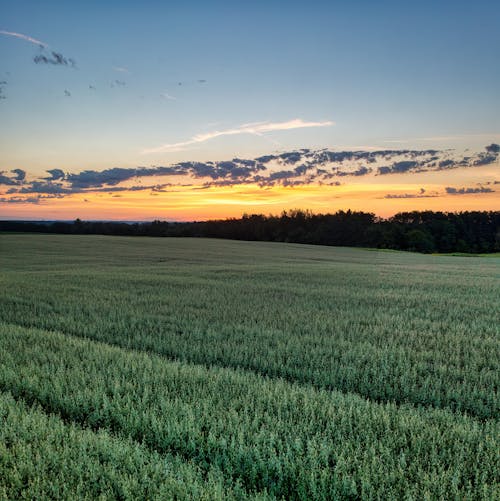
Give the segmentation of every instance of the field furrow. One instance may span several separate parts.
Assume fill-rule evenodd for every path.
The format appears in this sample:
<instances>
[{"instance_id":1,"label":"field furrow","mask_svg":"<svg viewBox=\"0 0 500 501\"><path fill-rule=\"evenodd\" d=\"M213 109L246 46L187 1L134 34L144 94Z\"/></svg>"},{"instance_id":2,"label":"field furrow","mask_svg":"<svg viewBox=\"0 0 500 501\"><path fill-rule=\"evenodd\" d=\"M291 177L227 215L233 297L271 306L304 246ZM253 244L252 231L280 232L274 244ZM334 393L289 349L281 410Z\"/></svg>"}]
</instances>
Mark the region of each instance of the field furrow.
<instances>
[{"instance_id":1,"label":"field furrow","mask_svg":"<svg viewBox=\"0 0 500 501\"><path fill-rule=\"evenodd\" d=\"M446 411L369 402L355 395L319 390L236 370L191 365L168 361L161 357L114 347L57 333L2 324L0 328L0 388L31 404L40 405L44 410L94 430L106 429L117 440L133 440L146 446L151 454L177 454L206 474L222 471L227 488L241 486L245 495L257 492L287 499L361 498L365 499L442 498L494 499L499 496L499 425L493 420L482 421Z\"/></svg>"},{"instance_id":2,"label":"field furrow","mask_svg":"<svg viewBox=\"0 0 500 501\"><path fill-rule=\"evenodd\" d=\"M124 500L145 499L199 500L240 499L251 497L241 489L232 490L224 481L221 472L214 468L209 471L201 471L195 464L183 461L174 455L154 453L145 446L126 438L117 438L104 429L93 431L63 421L55 415L47 415L39 405L30 406L15 400L10 393L0 393L0 499L65 500L71 499L92 500L120 499Z\"/></svg>"},{"instance_id":3,"label":"field furrow","mask_svg":"<svg viewBox=\"0 0 500 501\"><path fill-rule=\"evenodd\" d=\"M60 332L153 353L184 362L245 369L264 375L327 389L359 394L375 402L391 402L454 410L483 420L500 416L500 305L500 260L434 256L280 244L188 239L146 239L97 237L9 235L2 237L0 315L4 322Z\"/></svg>"}]
</instances>

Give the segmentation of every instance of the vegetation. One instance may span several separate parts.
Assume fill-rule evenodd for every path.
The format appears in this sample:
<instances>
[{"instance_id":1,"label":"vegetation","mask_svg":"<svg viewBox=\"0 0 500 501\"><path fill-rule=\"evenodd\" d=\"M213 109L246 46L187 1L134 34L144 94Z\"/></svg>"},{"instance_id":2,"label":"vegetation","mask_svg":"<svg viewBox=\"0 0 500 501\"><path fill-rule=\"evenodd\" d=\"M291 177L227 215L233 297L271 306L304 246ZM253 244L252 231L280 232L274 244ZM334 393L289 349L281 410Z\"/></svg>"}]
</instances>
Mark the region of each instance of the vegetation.
<instances>
[{"instance_id":1,"label":"vegetation","mask_svg":"<svg viewBox=\"0 0 500 501\"><path fill-rule=\"evenodd\" d=\"M84 222L78 219L72 223L64 222L47 222L0 221L0 231L41 232L71 234L97 234L131 236L207 237L259 241L291 242L326 245L385 248L427 253L489 253L500 251L500 212L472 212L446 213L429 211L400 213L386 220L378 218L372 213L340 211L334 214L313 214L307 211L296 210L283 213L279 216L245 215L240 219L233 219L185 223L170 223L158 220L150 223Z\"/></svg>"},{"instance_id":2,"label":"vegetation","mask_svg":"<svg viewBox=\"0 0 500 501\"><path fill-rule=\"evenodd\" d=\"M241 489L236 492L224 485L222 475L213 468L208 472L203 473L198 466L167 453L161 455L130 439L114 437L112 433L104 429L88 430L70 421L66 424L58 415L45 413L40 405L29 406L20 400L15 400L10 393L1 393L0 398L0 414L2 425L0 429L0 499L66 500L71 499L201 499L210 500L243 497Z\"/></svg>"},{"instance_id":3,"label":"vegetation","mask_svg":"<svg viewBox=\"0 0 500 501\"><path fill-rule=\"evenodd\" d=\"M0 235L0 418L0 498L64 498L291 499L495 499L500 497L499 327L500 258L478 259L288 244L189 239L143 239L94 236L20 235Z\"/></svg>"}]
</instances>

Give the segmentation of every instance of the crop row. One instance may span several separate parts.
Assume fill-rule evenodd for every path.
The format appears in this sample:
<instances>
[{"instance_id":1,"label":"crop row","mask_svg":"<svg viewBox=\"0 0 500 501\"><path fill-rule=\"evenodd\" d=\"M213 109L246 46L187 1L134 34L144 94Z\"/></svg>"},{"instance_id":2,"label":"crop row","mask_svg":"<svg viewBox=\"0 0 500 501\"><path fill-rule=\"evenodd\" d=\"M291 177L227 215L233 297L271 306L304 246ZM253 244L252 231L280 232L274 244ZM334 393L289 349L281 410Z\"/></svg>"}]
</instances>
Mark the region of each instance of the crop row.
<instances>
[{"instance_id":1,"label":"crop row","mask_svg":"<svg viewBox=\"0 0 500 501\"><path fill-rule=\"evenodd\" d=\"M263 375L361 395L377 402L393 402L455 410L484 420L500 416L499 398L500 351L498 298L500 294L499 268L494 259L487 260L405 255L344 249L302 247L282 244L258 244L175 239L141 240L87 236L81 239L83 250L67 242L76 237L29 237L29 242L40 249L19 247L23 266L15 266L5 253L2 257L13 271L5 271L0 292L0 318L9 323L52 330L158 354L185 362L247 369Z\"/></svg>"},{"instance_id":2,"label":"crop row","mask_svg":"<svg viewBox=\"0 0 500 501\"><path fill-rule=\"evenodd\" d=\"M355 395L324 391L246 372L216 367L209 368L167 361L161 357L126 350L53 332L21 328L4 324L0 328L0 389L63 419L96 430L104 428L118 440L135 440L153 453L179 456L204 472L223 471L225 488L236 490L241 487L247 495L257 494L296 499L362 498L367 499L428 499L445 498L493 499L499 496L498 422L488 420L483 422L447 411L369 402Z\"/></svg>"},{"instance_id":3,"label":"crop row","mask_svg":"<svg viewBox=\"0 0 500 501\"><path fill-rule=\"evenodd\" d=\"M136 499L209 500L247 498L246 494L241 489L232 491L224 485L222 474L214 468L208 472L203 472L195 465L168 454L161 455L127 438L117 438L104 429L93 431L71 423L65 423L55 415L47 415L39 405L30 406L15 400L10 393L0 393L0 499L60 500L75 499L85 500L110 499Z\"/></svg>"}]
</instances>

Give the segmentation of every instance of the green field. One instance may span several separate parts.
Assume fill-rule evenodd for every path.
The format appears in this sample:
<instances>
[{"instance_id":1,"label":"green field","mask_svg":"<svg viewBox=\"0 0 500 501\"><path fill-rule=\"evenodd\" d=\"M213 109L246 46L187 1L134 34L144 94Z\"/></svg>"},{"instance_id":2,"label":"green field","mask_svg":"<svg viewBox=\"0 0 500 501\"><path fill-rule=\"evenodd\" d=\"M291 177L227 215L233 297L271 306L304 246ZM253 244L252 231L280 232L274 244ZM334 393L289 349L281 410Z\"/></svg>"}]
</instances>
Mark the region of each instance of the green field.
<instances>
[{"instance_id":1,"label":"green field","mask_svg":"<svg viewBox=\"0 0 500 501\"><path fill-rule=\"evenodd\" d=\"M0 499L485 499L500 499L500 258L444 256L274 243L190 239L0 234Z\"/></svg>"}]
</instances>

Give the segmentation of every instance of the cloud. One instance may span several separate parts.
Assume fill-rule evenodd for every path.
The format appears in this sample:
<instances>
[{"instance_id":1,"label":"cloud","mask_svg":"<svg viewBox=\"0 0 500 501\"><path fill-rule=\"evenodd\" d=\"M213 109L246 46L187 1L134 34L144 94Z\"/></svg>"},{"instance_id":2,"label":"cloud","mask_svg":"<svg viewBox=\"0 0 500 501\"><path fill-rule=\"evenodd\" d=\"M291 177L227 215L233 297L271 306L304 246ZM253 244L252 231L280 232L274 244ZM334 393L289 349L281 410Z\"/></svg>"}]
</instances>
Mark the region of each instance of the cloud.
<instances>
[{"instance_id":1,"label":"cloud","mask_svg":"<svg viewBox=\"0 0 500 501\"><path fill-rule=\"evenodd\" d=\"M399 161L392 164L392 166L388 167L387 166L379 167L378 172L379 175L399 173L405 173L414 169L420 165L417 161L410 161Z\"/></svg>"},{"instance_id":2,"label":"cloud","mask_svg":"<svg viewBox=\"0 0 500 501\"><path fill-rule=\"evenodd\" d=\"M113 66L112 69L117 72L124 73L129 73L129 70L127 68L118 66Z\"/></svg>"},{"instance_id":3,"label":"cloud","mask_svg":"<svg viewBox=\"0 0 500 501\"><path fill-rule=\"evenodd\" d=\"M42 200L42 202L49 199L62 198L62 195L52 194L47 195L41 195L26 197L0 197L0 203L13 204L39 204Z\"/></svg>"},{"instance_id":4,"label":"cloud","mask_svg":"<svg viewBox=\"0 0 500 501\"><path fill-rule=\"evenodd\" d=\"M177 100L177 98L171 95L166 92L165 92L161 94L160 93L160 98L161 97L168 100Z\"/></svg>"},{"instance_id":5,"label":"cloud","mask_svg":"<svg viewBox=\"0 0 500 501\"><path fill-rule=\"evenodd\" d=\"M477 159L473 161L473 165L476 166L480 166L492 164L496 162L498 157L496 154L486 154L480 153Z\"/></svg>"},{"instance_id":6,"label":"cloud","mask_svg":"<svg viewBox=\"0 0 500 501\"><path fill-rule=\"evenodd\" d=\"M285 164L292 164L296 163L300 161L302 157L302 152L300 151L295 151L291 152L283 153L277 157L282 160L283 160Z\"/></svg>"},{"instance_id":7,"label":"cloud","mask_svg":"<svg viewBox=\"0 0 500 501\"><path fill-rule=\"evenodd\" d=\"M76 63L74 59L70 58L67 58L60 53L51 50L49 55L43 54L39 54L33 57L33 61L37 64L46 64L58 66L63 66L76 67Z\"/></svg>"},{"instance_id":8,"label":"cloud","mask_svg":"<svg viewBox=\"0 0 500 501\"><path fill-rule=\"evenodd\" d=\"M493 153L497 154L500 153L500 145L498 144L493 143L485 147L485 150L489 153Z\"/></svg>"},{"instance_id":9,"label":"cloud","mask_svg":"<svg viewBox=\"0 0 500 501\"><path fill-rule=\"evenodd\" d=\"M137 176L137 169L123 168L112 168L101 171L89 170L85 170L79 173L73 174L68 174L65 178L69 181L72 188L80 188L101 187L105 184L111 185L115 185Z\"/></svg>"},{"instance_id":10,"label":"cloud","mask_svg":"<svg viewBox=\"0 0 500 501\"><path fill-rule=\"evenodd\" d=\"M20 197L13 197L9 198L5 197L0 197L0 203L10 204L23 203L29 203L38 204L40 200L39 197L28 197L24 198Z\"/></svg>"},{"instance_id":11,"label":"cloud","mask_svg":"<svg viewBox=\"0 0 500 501\"><path fill-rule=\"evenodd\" d=\"M187 161L165 166L116 167L100 170L86 170L79 172L67 173L57 168L47 170L48 175L26 183L26 173L20 169L12 170L10 174L0 171L0 183L7 186L7 194L18 195L38 194L68 196L72 194L98 192L111 194L120 192L149 190L155 194L167 188L191 187L195 189L206 189L212 187L246 185L257 185L265 189L273 186L324 185L340 185L338 178L367 176L376 174L402 173L408 175L418 172L459 168L475 168L478 163L485 162L497 157L498 153L471 152L464 158L448 150L409 150L339 151L300 149L261 156L253 159L236 158L220 161ZM417 193L390 193L384 198L425 198L440 195L435 192L427 193L423 188ZM449 188L448 194L486 193L490 188ZM142 178L166 177L172 182L166 183L164 178L155 182L141 184Z\"/></svg>"},{"instance_id":12,"label":"cloud","mask_svg":"<svg viewBox=\"0 0 500 501\"><path fill-rule=\"evenodd\" d=\"M487 193L491 193L495 191L493 189L481 186L482 187L476 188L462 188L446 187L445 189L447 194L454 195L472 194Z\"/></svg>"},{"instance_id":13,"label":"cloud","mask_svg":"<svg viewBox=\"0 0 500 501\"><path fill-rule=\"evenodd\" d=\"M432 198L437 197L440 195L439 194L435 192L427 193L425 189L421 187L418 193L391 194L386 194L383 198L390 199L406 199L427 198Z\"/></svg>"},{"instance_id":14,"label":"cloud","mask_svg":"<svg viewBox=\"0 0 500 501\"><path fill-rule=\"evenodd\" d=\"M19 33L2 30L0 30L0 34L13 37L24 40L37 45L45 48L49 46L45 43L32 37Z\"/></svg>"},{"instance_id":15,"label":"cloud","mask_svg":"<svg viewBox=\"0 0 500 501\"><path fill-rule=\"evenodd\" d=\"M6 99L6 97L7 96L3 95L4 90L4 86L8 85L7 84L7 81L3 80L4 81L0 81L0 99Z\"/></svg>"},{"instance_id":16,"label":"cloud","mask_svg":"<svg viewBox=\"0 0 500 501\"><path fill-rule=\"evenodd\" d=\"M0 171L0 185L6 185L10 186L19 184L17 179L16 178L12 178L4 175L4 171Z\"/></svg>"},{"instance_id":17,"label":"cloud","mask_svg":"<svg viewBox=\"0 0 500 501\"><path fill-rule=\"evenodd\" d=\"M4 30L0 30L0 34L16 38L27 41L40 47L41 53L33 57L34 64L46 64L60 66L76 67L76 63L74 59L70 58L67 58L60 53L52 50L48 51L49 45L46 43L24 34Z\"/></svg>"},{"instance_id":18,"label":"cloud","mask_svg":"<svg viewBox=\"0 0 500 501\"><path fill-rule=\"evenodd\" d=\"M178 81L177 84L179 86L183 86L193 84L203 84L207 83L207 80L205 79L198 79L196 80L182 81Z\"/></svg>"},{"instance_id":19,"label":"cloud","mask_svg":"<svg viewBox=\"0 0 500 501\"><path fill-rule=\"evenodd\" d=\"M24 186L18 190L12 189L8 190L8 193L33 193L56 194L69 194L75 192L72 189L65 187L60 183L54 183L50 181L34 181L28 186Z\"/></svg>"},{"instance_id":20,"label":"cloud","mask_svg":"<svg viewBox=\"0 0 500 501\"><path fill-rule=\"evenodd\" d=\"M15 174L15 180L19 182L20 182L24 181L26 177L26 173L24 170L20 169L14 169L10 171L14 174Z\"/></svg>"},{"instance_id":21,"label":"cloud","mask_svg":"<svg viewBox=\"0 0 500 501\"><path fill-rule=\"evenodd\" d=\"M456 162L455 161L450 159L445 159L447 160L443 160L438 163L439 169L445 169L455 165Z\"/></svg>"},{"instance_id":22,"label":"cloud","mask_svg":"<svg viewBox=\"0 0 500 501\"><path fill-rule=\"evenodd\" d=\"M65 175L63 170L59 169L51 169L46 171L50 174L50 177L45 178L43 179L50 180L58 180L63 179Z\"/></svg>"},{"instance_id":23,"label":"cloud","mask_svg":"<svg viewBox=\"0 0 500 501\"><path fill-rule=\"evenodd\" d=\"M372 169L365 166L361 166L360 168L353 171L344 171L338 170L332 175L341 176L357 176L357 177L366 175L372 172Z\"/></svg>"},{"instance_id":24,"label":"cloud","mask_svg":"<svg viewBox=\"0 0 500 501\"><path fill-rule=\"evenodd\" d=\"M165 144L158 147L143 150L143 154L171 152L180 151L189 146L205 142L218 137L245 134L260 135L269 132L289 130L300 128L320 127L331 126L335 123L331 121L319 122L308 122L301 119L296 119L285 122L261 122L244 124L236 128L210 132L193 136L191 139L182 142Z\"/></svg>"},{"instance_id":25,"label":"cloud","mask_svg":"<svg viewBox=\"0 0 500 501\"><path fill-rule=\"evenodd\" d=\"M91 170L85 170L79 173L67 174L66 179L70 184L71 188L99 188L105 185L114 186L122 182L138 177L187 174L187 170L179 165L165 167L161 166L157 167L118 168L118 167L107 169L101 171Z\"/></svg>"}]
</instances>

